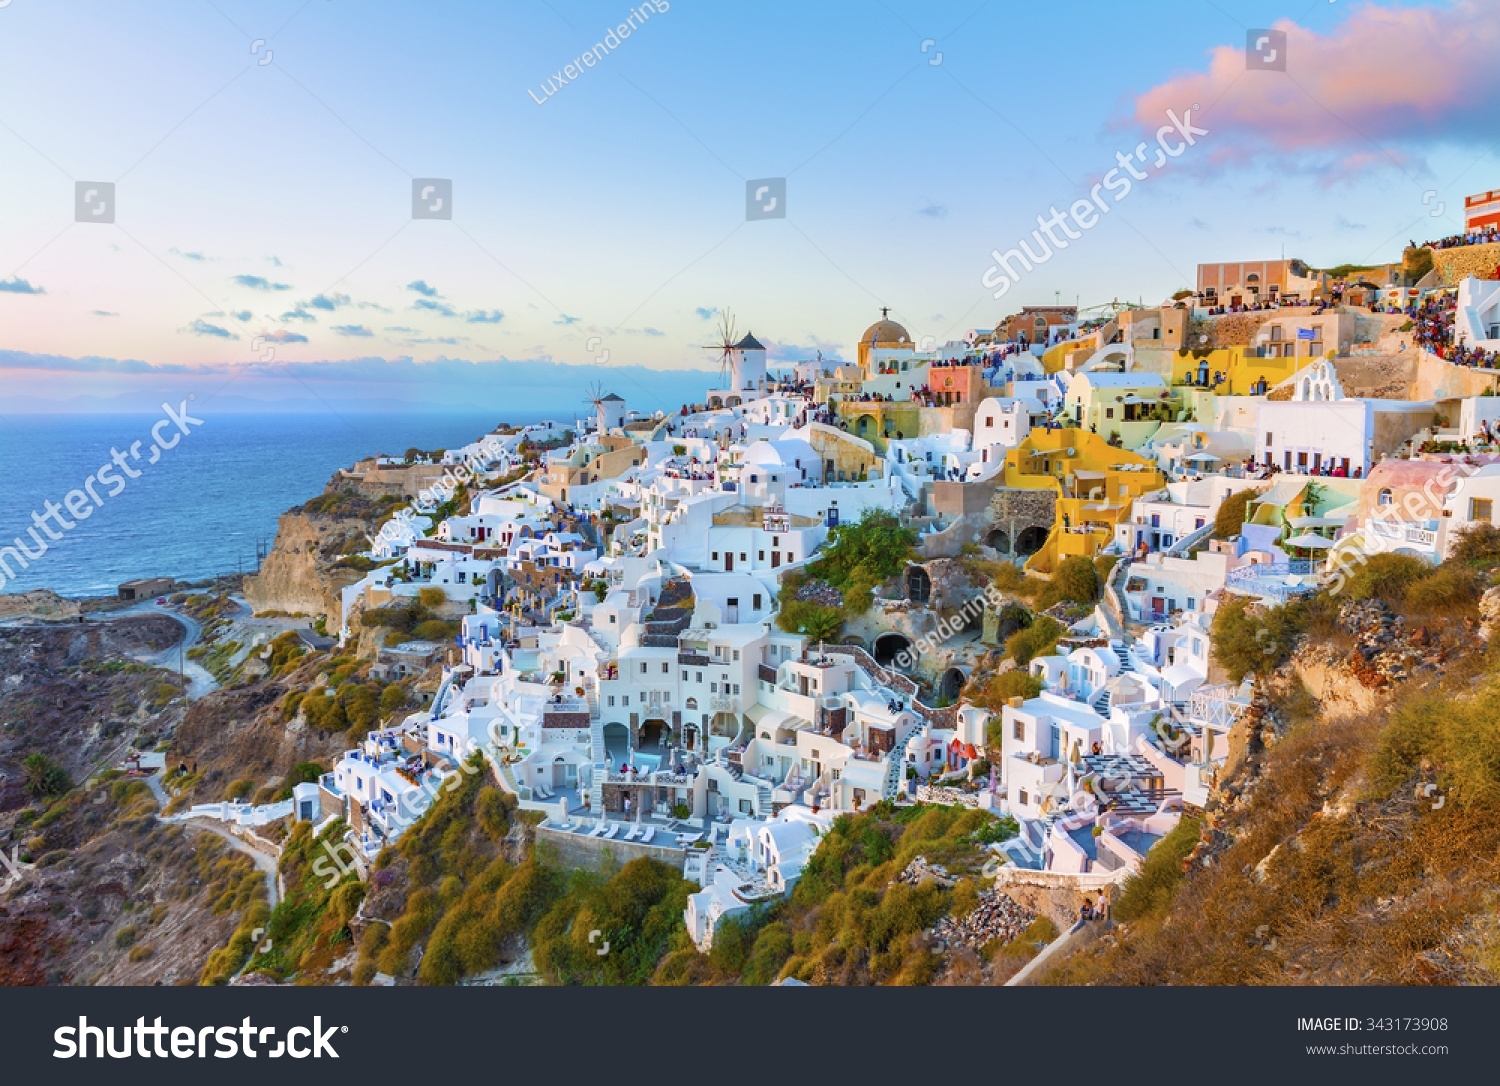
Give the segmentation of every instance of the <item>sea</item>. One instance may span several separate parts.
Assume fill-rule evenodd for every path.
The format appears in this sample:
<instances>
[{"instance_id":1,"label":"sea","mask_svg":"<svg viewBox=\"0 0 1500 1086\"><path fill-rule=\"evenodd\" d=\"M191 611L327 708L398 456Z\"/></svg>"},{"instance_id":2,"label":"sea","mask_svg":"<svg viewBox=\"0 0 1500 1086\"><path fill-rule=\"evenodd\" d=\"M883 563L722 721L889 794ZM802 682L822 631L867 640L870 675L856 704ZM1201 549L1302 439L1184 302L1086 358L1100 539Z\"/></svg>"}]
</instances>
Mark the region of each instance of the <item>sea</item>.
<instances>
[{"instance_id":1,"label":"sea","mask_svg":"<svg viewBox=\"0 0 1500 1086\"><path fill-rule=\"evenodd\" d=\"M48 501L63 507L57 519L45 519L56 539L38 529L47 549L24 569L0 567L0 594L47 588L67 597L113 595L120 583L138 578L170 577L189 582L257 567L257 551L270 551L280 514L318 495L335 472L373 454L399 455L410 449L454 448L473 442L503 422L516 426L543 420L547 415L493 411L451 414L199 414L203 425L186 422L186 436L162 414L11 415L0 417L0 548L12 546L17 535L35 555L33 512L45 516ZM97 474L118 449L137 478L115 467L108 476L123 481L123 490L97 481ZM91 509L83 520L70 517L66 503L71 490L75 508ZM86 499L86 481L93 474L100 505ZM150 464L152 446L173 441L177 440ZM130 459L136 441L139 459Z\"/></svg>"}]
</instances>

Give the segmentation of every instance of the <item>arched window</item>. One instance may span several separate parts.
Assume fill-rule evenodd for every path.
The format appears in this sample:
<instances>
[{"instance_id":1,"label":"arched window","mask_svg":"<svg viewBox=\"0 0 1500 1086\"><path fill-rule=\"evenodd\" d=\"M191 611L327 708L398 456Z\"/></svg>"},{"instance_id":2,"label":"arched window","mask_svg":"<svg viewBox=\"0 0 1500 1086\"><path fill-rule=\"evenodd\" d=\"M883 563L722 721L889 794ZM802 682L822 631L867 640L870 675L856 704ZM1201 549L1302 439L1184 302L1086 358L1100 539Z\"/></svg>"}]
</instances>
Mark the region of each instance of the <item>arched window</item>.
<instances>
[{"instance_id":1,"label":"arched window","mask_svg":"<svg viewBox=\"0 0 1500 1086\"><path fill-rule=\"evenodd\" d=\"M1378 498L1378 506L1388 506L1393 504L1393 496L1391 488L1383 488L1379 491Z\"/></svg>"}]
</instances>

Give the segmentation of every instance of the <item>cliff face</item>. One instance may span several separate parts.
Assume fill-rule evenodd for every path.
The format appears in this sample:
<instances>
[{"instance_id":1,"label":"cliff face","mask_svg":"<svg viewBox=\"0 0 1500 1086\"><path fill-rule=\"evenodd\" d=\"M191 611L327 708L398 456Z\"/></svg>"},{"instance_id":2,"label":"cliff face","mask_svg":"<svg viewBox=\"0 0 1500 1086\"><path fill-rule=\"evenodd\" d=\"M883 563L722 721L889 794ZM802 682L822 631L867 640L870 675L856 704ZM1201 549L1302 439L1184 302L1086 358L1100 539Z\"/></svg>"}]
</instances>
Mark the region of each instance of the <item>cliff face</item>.
<instances>
[{"instance_id":1,"label":"cliff face","mask_svg":"<svg viewBox=\"0 0 1500 1086\"><path fill-rule=\"evenodd\" d=\"M280 516L275 543L258 574L245 579L244 596L255 613L274 611L326 616L329 629L337 629L342 620L340 590L359 579L360 574L350 569L334 569L333 565L351 536L363 540L364 523L358 520L316 518L304 512L292 511Z\"/></svg>"}]
</instances>

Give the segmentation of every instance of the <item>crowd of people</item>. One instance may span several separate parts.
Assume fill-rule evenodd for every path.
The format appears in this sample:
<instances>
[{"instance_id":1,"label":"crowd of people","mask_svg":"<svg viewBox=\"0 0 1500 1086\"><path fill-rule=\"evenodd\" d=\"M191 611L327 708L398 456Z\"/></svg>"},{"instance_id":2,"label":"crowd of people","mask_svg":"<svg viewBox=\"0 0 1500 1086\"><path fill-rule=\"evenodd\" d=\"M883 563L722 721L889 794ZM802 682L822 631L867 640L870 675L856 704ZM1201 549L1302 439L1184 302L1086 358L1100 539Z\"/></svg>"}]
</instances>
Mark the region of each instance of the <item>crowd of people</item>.
<instances>
[{"instance_id":1,"label":"crowd of people","mask_svg":"<svg viewBox=\"0 0 1500 1086\"><path fill-rule=\"evenodd\" d=\"M1266 479L1281 474L1321 477L1362 479L1363 475L1362 467L1357 465L1349 472L1340 463L1336 463L1332 458L1325 457L1318 468L1300 467L1292 469L1284 469L1274 464L1257 464L1253 458L1247 458L1243 464L1246 477L1261 479Z\"/></svg>"},{"instance_id":2,"label":"crowd of people","mask_svg":"<svg viewBox=\"0 0 1500 1086\"><path fill-rule=\"evenodd\" d=\"M1500 223L1481 229L1453 235L1437 240L1424 242L1419 246L1412 240L1411 248L1445 249L1500 242Z\"/></svg>"}]
</instances>

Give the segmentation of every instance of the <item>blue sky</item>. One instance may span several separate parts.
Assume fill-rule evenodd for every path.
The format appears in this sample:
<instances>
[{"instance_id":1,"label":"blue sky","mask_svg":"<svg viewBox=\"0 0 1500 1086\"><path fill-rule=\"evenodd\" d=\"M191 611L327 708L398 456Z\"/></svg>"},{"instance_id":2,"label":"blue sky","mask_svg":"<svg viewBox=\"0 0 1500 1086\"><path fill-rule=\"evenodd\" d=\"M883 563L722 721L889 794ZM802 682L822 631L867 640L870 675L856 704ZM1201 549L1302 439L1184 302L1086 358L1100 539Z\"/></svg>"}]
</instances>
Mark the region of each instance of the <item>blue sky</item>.
<instances>
[{"instance_id":1,"label":"blue sky","mask_svg":"<svg viewBox=\"0 0 1500 1086\"><path fill-rule=\"evenodd\" d=\"M1496 115L1494 19L1478 4L1068 3L829 1L744 5L676 0L548 98L545 84L631 14L630 3L581 0L414 5L375 0L146 0L139 2L13 0L0 11L0 368L17 403L150 391L192 380L254 399L307 398L326 386L438 404L469 371L486 390L537 364L698 370L720 306L786 358L845 353L884 305L918 337L956 338L1028 304L1160 298L1191 283L1199 261L1300 256L1316 264L1397 259L1404 242L1456 231L1465 194L1500 186L1500 169L1479 119ZM1140 186L1104 222L996 301L981 283L993 248L1010 248L1054 205L1065 209L1154 128L1179 94L1211 134ZM1242 70L1247 28L1281 28L1290 35L1288 73ZM116 224L73 224L75 181L116 182ZM411 220L412 178L452 178L453 221ZM787 177L787 218L745 222L746 181ZM1372 89L1395 85L1408 103L1372 102ZM340 381L312 365L359 360Z\"/></svg>"}]
</instances>

